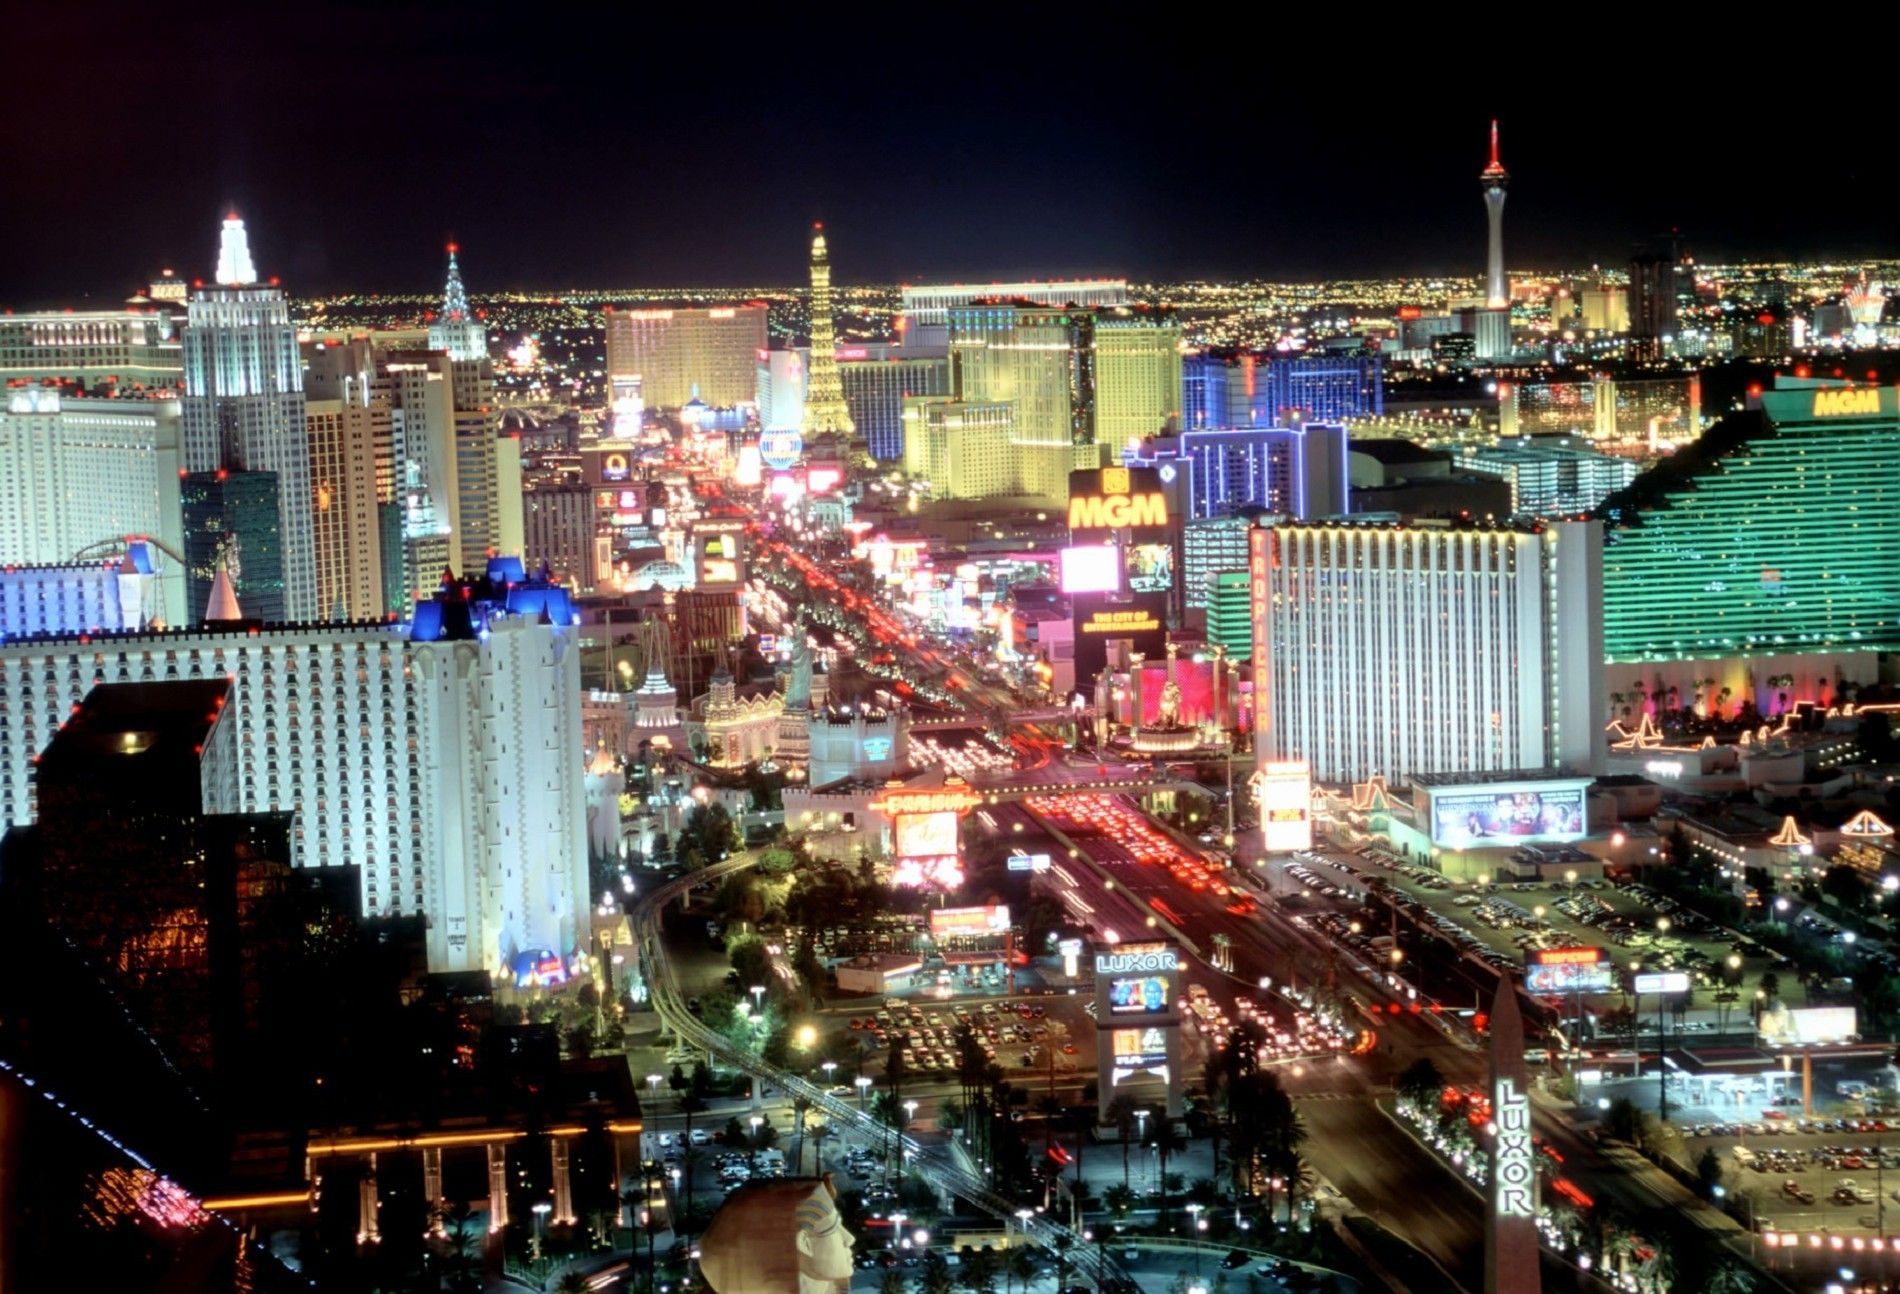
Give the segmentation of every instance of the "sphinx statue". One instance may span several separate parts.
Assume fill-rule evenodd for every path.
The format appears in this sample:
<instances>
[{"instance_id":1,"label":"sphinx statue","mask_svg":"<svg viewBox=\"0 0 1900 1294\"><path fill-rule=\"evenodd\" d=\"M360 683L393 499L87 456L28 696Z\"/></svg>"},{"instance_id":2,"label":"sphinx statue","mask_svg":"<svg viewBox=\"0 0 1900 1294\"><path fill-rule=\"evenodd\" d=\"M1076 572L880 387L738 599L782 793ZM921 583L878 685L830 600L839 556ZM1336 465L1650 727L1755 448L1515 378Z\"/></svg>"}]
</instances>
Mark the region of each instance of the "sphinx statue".
<instances>
[{"instance_id":1,"label":"sphinx statue","mask_svg":"<svg viewBox=\"0 0 1900 1294\"><path fill-rule=\"evenodd\" d=\"M848 1294L853 1271L852 1254L853 1237L844 1228L835 1203L836 1191L829 1173L821 1178L796 1178L750 1182L731 1194L713 1217L700 1242L700 1271L714 1294Z\"/></svg>"}]
</instances>

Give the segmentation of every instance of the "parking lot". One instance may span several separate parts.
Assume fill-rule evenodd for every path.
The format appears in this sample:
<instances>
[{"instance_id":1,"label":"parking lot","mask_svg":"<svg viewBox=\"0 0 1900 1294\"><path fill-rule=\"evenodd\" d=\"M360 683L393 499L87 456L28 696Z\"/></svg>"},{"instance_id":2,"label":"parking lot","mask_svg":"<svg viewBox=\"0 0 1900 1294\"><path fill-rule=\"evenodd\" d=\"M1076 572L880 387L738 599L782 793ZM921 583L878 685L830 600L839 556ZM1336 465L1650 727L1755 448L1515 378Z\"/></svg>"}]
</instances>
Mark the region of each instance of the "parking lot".
<instances>
[{"instance_id":1,"label":"parking lot","mask_svg":"<svg viewBox=\"0 0 1900 1294\"><path fill-rule=\"evenodd\" d=\"M1073 1017L1081 1014L1080 998L1058 996L1036 1001L1017 999L956 1004L889 997L874 1011L850 1011L843 1017L843 1027L868 1045L867 1067L882 1073L893 1041L897 1043L907 1073L955 1078L959 1069L959 1032L967 1028L988 1062L1013 1070L1063 1075L1093 1064L1092 1028L1078 1028Z\"/></svg>"},{"instance_id":2,"label":"parking lot","mask_svg":"<svg viewBox=\"0 0 1900 1294\"><path fill-rule=\"evenodd\" d=\"M1872 1229L1880 1225L1874 1207L1879 1204L1889 1220L1900 1222L1900 1123L1868 1118L1807 1119L1786 1113L1747 1122L1679 1125L1687 1158L1694 1164L1707 1149L1714 1149L1722 1165L1724 1189L1751 1201L1757 1228L1798 1231Z\"/></svg>"},{"instance_id":3,"label":"parking lot","mask_svg":"<svg viewBox=\"0 0 1900 1294\"><path fill-rule=\"evenodd\" d=\"M1737 938L1648 888L1587 878L1549 882L1459 883L1374 845L1361 844L1351 852L1335 847L1298 856L1285 866L1285 880L1323 898L1350 900L1361 895L1375 913L1392 906L1455 945L1466 957L1495 971L1520 973L1540 949L1587 947L1602 948L1623 983L1636 971L1684 970L1695 989L1682 1027L1689 1032L1746 1031L1759 975L1772 970L1786 975L1794 968L1757 944ZM1370 955L1386 931L1377 919L1362 919L1360 932L1348 932L1343 941ZM1582 1005L1597 1012L1630 1000L1620 992L1581 995ZM1790 973L1788 989L1799 988Z\"/></svg>"}]
</instances>

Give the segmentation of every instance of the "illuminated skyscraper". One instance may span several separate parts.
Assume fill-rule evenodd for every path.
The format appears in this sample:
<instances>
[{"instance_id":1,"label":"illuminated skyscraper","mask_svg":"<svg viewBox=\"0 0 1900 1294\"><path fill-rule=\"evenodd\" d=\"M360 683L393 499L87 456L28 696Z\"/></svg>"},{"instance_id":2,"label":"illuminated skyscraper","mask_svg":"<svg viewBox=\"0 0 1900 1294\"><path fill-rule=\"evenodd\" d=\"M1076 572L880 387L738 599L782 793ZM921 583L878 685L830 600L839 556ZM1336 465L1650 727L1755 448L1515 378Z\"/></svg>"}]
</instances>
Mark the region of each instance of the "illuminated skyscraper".
<instances>
[{"instance_id":1,"label":"illuminated skyscraper","mask_svg":"<svg viewBox=\"0 0 1900 1294\"><path fill-rule=\"evenodd\" d=\"M1603 753L1603 523L1591 521L1512 528L1437 525L1283 524L1250 531L1257 758L1305 758L1316 780L1342 782L1430 773L1472 773L1556 767L1593 772Z\"/></svg>"},{"instance_id":2,"label":"illuminated skyscraper","mask_svg":"<svg viewBox=\"0 0 1900 1294\"><path fill-rule=\"evenodd\" d=\"M807 440L825 432L853 438L855 429L844 395L836 359L836 346L827 247L820 223L814 226L811 255L810 333L811 345L804 413L803 434Z\"/></svg>"},{"instance_id":3,"label":"illuminated skyscraper","mask_svg":"<svg viewBox=\"0 0 1900 1294\"><path fill-rule=\"evenodd\" d=\"M1797 653L1873 653L1900 650L1900 492L1891 467L1900 451L1900 393L1897 389L1782 377L1760 397L1761 413L1739 413L1712 426L1695 453L1665 460L1605 506L1616 523L1604 559L1605 659L1613 664L1793 656ZM1734 692L1772 711L1768 692L1743 693L1743 669L1734 669ZM1751 686L1760 682L1752 666L1744 675Z\"/></svg>"},{"instance_id":4,"label":"illuminated skyscraper","mask_svg":"<svg viewBox=\"0 0 1900 1294\"><path fill-rule=\"evenodd\" d=\"M1509 286L1504 267L1502 236L1502 220L1509 177L1499 158L1498 123L1493 118L1490 139L1490 158L1480 177L1484 200L1487 208L1489 232L1485 304L1492 308L1508 307L1510 300Z\"/></svg>"},{"instance_id":5,"label":"illuminated skyscraper","mask_svg":"<svg viewBox=\"0 0 1900 1294\"><path fill-rule=\"evenodd\" d=\"M488 359L485 330L471 311L456 259L458 246L451 242L447 248L449 258L444 298L439 317L429 328L429 348L447 351L454 360L463 362Z\"/></svg>"},{"instance_id":6,"label":"illuminated skyscraper","mask_svg":"<svg viewBox=\"0 0 1900 1294\"><path fill-rule=\"evenodd\" d=\"M607 378L611 387L623 379L639 379L637 388L647 410L681 408L696 396L714 409L754 403L758 396L755 363L767 344L766 305L755 302L725 307L609 309L606 315Z\"/></svg>"},{"instance_id":7,"label":"illuminated skyscraper","mask_svg":"<svg viewBox=\"0 0 1900 1294\"><path fill-rule=\"evenodd\" d=\"M309 457L300 356L284 293L277 287L258 285L242 220L232 214L223 223L215 286L198 289L190 299L183 339L185 390L181 408L184 466L191 473L242 472L275 474L279 517L275 538L281 562L282 618L308 621L320 615L313 546Z\"/></svg>"}]
</instances>

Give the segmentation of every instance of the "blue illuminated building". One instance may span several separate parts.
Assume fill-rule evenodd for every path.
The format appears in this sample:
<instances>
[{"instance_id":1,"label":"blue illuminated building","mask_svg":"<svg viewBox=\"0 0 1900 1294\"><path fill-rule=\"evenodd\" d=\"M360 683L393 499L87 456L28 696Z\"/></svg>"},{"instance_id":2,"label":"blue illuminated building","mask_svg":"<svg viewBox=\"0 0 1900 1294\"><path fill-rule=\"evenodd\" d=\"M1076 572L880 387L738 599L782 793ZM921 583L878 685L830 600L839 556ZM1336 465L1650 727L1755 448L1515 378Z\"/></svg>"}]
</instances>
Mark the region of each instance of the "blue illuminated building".
<instances>
[{"instance_id":1,"label":"blue illuminated building","mask_svg":"<svg viewBox=\"0 0 1900 1294\"><path fill-rule=\"evenodd\" d=\"M1347 512L1347 435L1344 426L1309 423L1302 427L1204 428L1153 438L1123 452L1126 465L1158 468L1175 514L1187 520L1232 516L1253 508L1304 521Z\"/></svg>"},{"instance_id":2,"label":"blue illuminated building","mask_svg":"<svg viewBox=\"0 0 1900 1294\"><path fill-rule=\"evenodd\" d=\"M531 576L519 557L491 557L482 576L464 580L447 579L433 597L416 601L410 635L412 642L470 640L484 635L489 620L498 615L540 617L560 629L579 623L569 588L553 581L545 563Z\"/></svg>"},{"instance_id":3,"label":"blue illuminated building","mask_svg":"<svg viewBox=\"0 0 1900 1294\"><path fill-rule=\"evenodd\" d=\"M1383 363L1375 356L1338 356L1319 354L1284 356L1229 355L1204 353L1183 358L1184 425L1190 428L1211 427L1252 428L1294 425L1312 422L1337 423L1383 413Z\"/></svg>"}]
</instances>

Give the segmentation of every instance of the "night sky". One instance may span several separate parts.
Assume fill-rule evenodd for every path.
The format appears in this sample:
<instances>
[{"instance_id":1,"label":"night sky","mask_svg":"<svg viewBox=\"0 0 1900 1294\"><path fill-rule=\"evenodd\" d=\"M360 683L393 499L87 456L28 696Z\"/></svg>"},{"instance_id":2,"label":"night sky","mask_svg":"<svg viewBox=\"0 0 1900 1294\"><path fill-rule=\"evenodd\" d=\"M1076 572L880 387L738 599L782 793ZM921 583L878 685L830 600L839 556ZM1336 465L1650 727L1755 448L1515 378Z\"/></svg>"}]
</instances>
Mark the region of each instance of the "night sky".
<instances>
[{"instance_id":1,"label":"night sky","mask_svg":"<svg viewBox=\"0 0 1900 1294\"><path fill-rule=\"evenodd\" d=\"M1874 166L1803 135L1770 103L1743 109L1723 90L1705 115L1686 98L1625 93L1626 59L1511 58L1489 95L1466 46L1434 59L1404 36L1412 63L1382 68L1363 49L1379 19L1361 10L1331 40L1299 44L1303 65L1252 19L1181 7L1191 26L1162 32L1166 6L1123 28L1092 6L1065 6L1046 24L970 6L775 6L771 21L718 5L716 25L655 21L647 3L590 10L520 2L505 9L324 5L36 5L11 17L0 143L10 237L0 240L0 305L116 301L164 265L208 276L224 207L246 216L259 269L298 293L423 290L439 285L443 242L458 239L470 288L792 283L802 278L805 224L826 220L841 282L1116 274L1145 278L1479 273L1485 236L1478 187L1488 116L1500 115L1512 188L1505 227L1511 267L1622 262L1633 239L1678 226L1699 256L1893 252L1884 201L1825 200L1812 159L1825 158L1826 195L1886 188Z\"/></svg>"}]
</instances>

